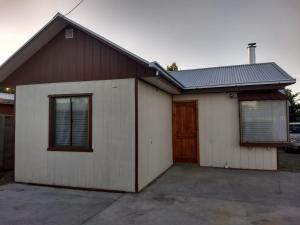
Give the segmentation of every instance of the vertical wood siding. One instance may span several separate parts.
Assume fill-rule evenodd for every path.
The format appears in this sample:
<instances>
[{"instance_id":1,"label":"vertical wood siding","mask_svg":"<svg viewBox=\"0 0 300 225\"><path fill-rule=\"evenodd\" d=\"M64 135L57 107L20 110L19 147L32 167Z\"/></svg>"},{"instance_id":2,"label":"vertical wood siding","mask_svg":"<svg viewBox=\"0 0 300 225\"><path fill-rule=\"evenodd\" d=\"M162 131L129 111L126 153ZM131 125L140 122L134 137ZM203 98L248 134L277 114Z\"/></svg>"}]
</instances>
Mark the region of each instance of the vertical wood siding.
<instances>
[{"instance_id":1,"label":"vertical wood siding","mask_svg":"<svg viewBox=\"0 0 300 225\"><path fill-rule=\"evenodd\" d=\"M174 101L187 100L198 100L199 141L200 151L199 157L201 166L223 167L227 164L231 168L253 169L272 170L277 170L277 152L276 148L268 148L258 147L254 148L242 147L239 144L239 111L238 100L234 98L230 98L229 94L223 93L217 94L209 94L187 95L174 96Z\"/></svg>"},{"instance_id":2,"label":"vertical wood siding","mask_svg":"<svg viewBox=\"0 0 300 225\"><path fill-rule=\"evenodd\" d=\"M64 30L56 36L27 61L9 76L2 84L8 86L31 84L77 81L100 80L137 77L142 76L154 76L155 72L150 68L148 66L136 61L131 58L81 31L74 29L74 39L65 39L65 35Z\"/></svg>"},{"instance_id":3,"label":"vertical wood siding","mask_svg":"<svg viewBox=\"0 0 300 225\"><path fill-rule=\"evenodd\" d=\"M5 131L4 133L5 127L5 118L4 116L0 116L0 171L3 170L4 164L4 147Z\"/></svg>"},{"instance_id":4,"label":"vertical wood siding","mask_svg":"<svg viewBox=\"0 0 300 225\"><path fill-rule=\"evenodd\" d=\"M14 105L12 104L0 104L0 115L14 115Z\"/></svg>"},{"instance_id":5,"label":"vertical wood siding","mask_svg":"<svg viewBox=\"0 0 300 225\"><path fill-rule=\"evenodd\" d=\"M10 115L0 115L0 171L3 170L13 170L14 168L14 139L15 141L14 125L15 117Z\"/></svg>"},{"instance_id":6,"label":"vertical wood siding","mask_svg":"<svg viewBox=\"0 0 300 225\"><path fill-rule=\"evenodd\" d=\"M86 188L92 188L127 191L134 191L134 176L135 172L134 163L135 137L134 132L135 128L134 99L134 79L121 79L115 80L76 82L17 86L16 91L16 158L15 177L16 181L21 182L35 183ZM93 108L92 147L94 152L55 152L47 151L48 145L48 135L49 103L48 95L57 94L73 94L76 93L92 93Z\"/></svg>"},{"instance_id":7,"label":"vertical wood siding","mask_svg":"<svg viewBox=\"0 0 300 225\"><path fill-rule=\"evenodd\" d=\"M138 129L139 133L138 138L138 164L139 174L138 172L139 190L140 190L171 166L173 162L172 157L172 96L157 89L143 82L139 81L138 84Z\"/></svg>"}]
</instances>

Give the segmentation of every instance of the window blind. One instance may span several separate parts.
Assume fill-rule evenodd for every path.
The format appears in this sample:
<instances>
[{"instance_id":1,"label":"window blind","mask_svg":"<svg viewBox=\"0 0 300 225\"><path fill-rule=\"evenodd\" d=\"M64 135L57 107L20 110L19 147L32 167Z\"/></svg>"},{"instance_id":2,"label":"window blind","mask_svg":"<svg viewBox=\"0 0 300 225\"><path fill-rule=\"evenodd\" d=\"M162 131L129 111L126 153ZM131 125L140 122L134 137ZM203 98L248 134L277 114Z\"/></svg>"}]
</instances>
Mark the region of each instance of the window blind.
<instances>
[{"instance_id":1,"label":"window blind","mask_svg":"<svg viewBox=\"0 0 300 225\"><path fill-rule=\"evenodd\" d=\"M241 109L241 134L242 142L287 142L287 120L286 105L286 101L282 100L266 100L264 101L241 101L240 105Z\"/></svg>"},{"instance_id":2,"label":"window blind","mask_svg":"<svg viewBox=\"0 0 300 225\"><path fill-rule=\"evenodd\" d=\"M54 142L55 146L67 146L71 145L71 105L70 98L59 98L55 99L55 133L55 140Z\"/></svg>"},{"instance_id":3,"label":"window blind","mask_svg":"<svg viewBox=\"0 0 300 225\"><path fill-rule=\"evenodd\" d=\"M72 146L88 146L88 98L84 97L76 97L78 98L73 98L71 99L72 103Z\"/></svg>"},{"instance_id":4,"label":"window blind","mask_svg":"<svg viewBox=\"0 0 300 225\"><path fill-rule=\"evenodd\" d=\"M70 97L66 98L56 98L55 100L54 115L55 113L54 132L54 143L56 147L63 146L69 146L88 147L89 143L88 138L88 129L89 101L88 97Z\"/></svg>"}]
</instances>

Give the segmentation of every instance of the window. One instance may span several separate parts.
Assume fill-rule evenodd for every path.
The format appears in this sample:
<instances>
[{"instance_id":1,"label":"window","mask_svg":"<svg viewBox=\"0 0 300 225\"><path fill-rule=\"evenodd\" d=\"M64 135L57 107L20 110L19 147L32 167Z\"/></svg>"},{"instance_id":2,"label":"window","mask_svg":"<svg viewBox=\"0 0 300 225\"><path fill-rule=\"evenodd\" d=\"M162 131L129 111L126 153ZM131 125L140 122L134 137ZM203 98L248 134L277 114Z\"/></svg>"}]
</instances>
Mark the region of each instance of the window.
<instances>
[{"instance_id":1,"label":"window","mask_svg":"<svg viewBox=\"0 0 300 225\"><path fill-rule=\"evenodd\" d=\"M91 147L92 125L92 98L91 94L74 94L72 95L53 95L49 96L49 146L48 150L57 151L92 151Z\"/></svg>"},{"instance_id":2,"label":"window","mask_svg":"<svg viewBox=\"0 0 300 225\"><path fill-rule=\"evenodd\" d=\"M282 144L287 142L288 135L287 134L288 130L287 125L287 101L283 100L264 100L260 101L240 101L240 118L241 140L241 145L253 144L260 145L271 145L269 146Z\"/></svg>"}]
</instances>

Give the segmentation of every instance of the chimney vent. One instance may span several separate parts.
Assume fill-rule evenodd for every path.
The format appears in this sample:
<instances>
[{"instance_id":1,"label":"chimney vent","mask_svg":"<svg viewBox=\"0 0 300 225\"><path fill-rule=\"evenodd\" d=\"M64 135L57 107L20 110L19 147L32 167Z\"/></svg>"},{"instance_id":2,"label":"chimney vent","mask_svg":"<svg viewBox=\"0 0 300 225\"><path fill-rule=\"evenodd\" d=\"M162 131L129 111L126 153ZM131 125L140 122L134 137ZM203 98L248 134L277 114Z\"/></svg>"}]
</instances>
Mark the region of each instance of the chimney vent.
<instances>
[{"instance_id":1,"label":"chimney vent","mask_svg":"<svg viewBox=\"0 0 300 225\"><path fill-rule=\"evenodd\" d=\"M248 48L249 59L249 63L251 64L255 64L256 62L256 58L255 53L256 43L249 43L247 48Z\"/></svg>"}]
</instances>

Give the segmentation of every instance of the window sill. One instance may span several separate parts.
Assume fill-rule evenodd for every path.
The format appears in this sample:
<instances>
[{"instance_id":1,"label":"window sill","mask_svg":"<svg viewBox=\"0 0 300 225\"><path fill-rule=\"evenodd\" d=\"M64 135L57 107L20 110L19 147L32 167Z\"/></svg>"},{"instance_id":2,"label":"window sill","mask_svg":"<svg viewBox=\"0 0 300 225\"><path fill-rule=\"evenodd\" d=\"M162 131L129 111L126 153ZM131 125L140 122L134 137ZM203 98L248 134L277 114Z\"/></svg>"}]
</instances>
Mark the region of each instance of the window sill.
<instances>
[{"instance_id":1,"label":"window sill","mask_svg":"<svg viewBox=\"0 0 300 225\"><path fill-rule=\"evenodd\" d=\"M74 147L48 147L48 149L46 150L51 151L55 151L70 152L93 152L93 149L91 148Z\"/></svg>"},{"instance_id":2,"label":"window sill","mask_svg":"<svg viewBox=\"0 0 300 225\"><path fill-rule=\"evenodd\" d=\"M289 145L289 143L287 142L243 142L245 143L240 143L240 146L247 147L285 147Z\"/></svg>"}]
</instances>

